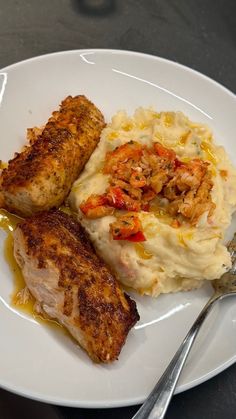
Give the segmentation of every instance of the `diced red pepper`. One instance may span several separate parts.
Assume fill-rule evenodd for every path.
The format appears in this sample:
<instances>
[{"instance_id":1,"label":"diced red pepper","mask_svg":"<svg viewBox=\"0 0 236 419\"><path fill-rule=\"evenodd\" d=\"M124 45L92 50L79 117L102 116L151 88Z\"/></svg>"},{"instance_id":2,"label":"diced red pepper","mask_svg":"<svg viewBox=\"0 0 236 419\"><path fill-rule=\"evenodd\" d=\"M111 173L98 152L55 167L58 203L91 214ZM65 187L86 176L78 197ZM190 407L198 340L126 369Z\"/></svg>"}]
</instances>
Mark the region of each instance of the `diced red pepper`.
<instances>
[{"instance_id":1,"label":"diced red pepper","mask_svg":"<svg viewBox=\"0 0 236 419\"><path fill-rule=\"evenodd\" d=\"M174 164L176 170L178 167L185 165L184 164L184 163L179 160L176 158L175 157Z\"/></svg>"},{"instance_id":2,"label":"diced red pepper","mask_svg":"<svg viewBox=\"0 0 236 419\"><path fill-rule=\"evenodd\" d=\"M134 234L124 238L125 237L119 236L113 236L113 240L124 240L134 242L141 242L146 241L146 239L142 231L140 231Z\"/></svg>"},{"instance_id":3,"label":"diced red pepper","mask_svg":"<svg viewBox=\"0 0 236 419\"><path fill-rule=\"evenodd\" d=\"M126 208L125 201L125 195L121 188L117 187L110 187L107 196L108 201L110 205L118 209L124 209Z\"/></svg>"},{"instance_id":4,"label":"diced red pepper","mask_svg":"<svg viewBox=\"0 0 236 419\"><path fill-rule=\"evenodd\" d=\"M119 240L138 241L142 241L146 240L144 235L142 231L142 225L137 215L131 215L127 214L118 218L115 222L110 225L110 231L114 240Z\"/></svg>"},{"instance_id":5,"label":"diced red pepper","mask_svg":"<svg viewBox=\"0 0 236 419\"><path fill-rule=\"evenodd\" d=\"M85 201L81 203L80 208L82 212L86 215L86 213L90 210L100 206L107 205L108 203L108 201L106 195L94 195L96 194L92 195Z\"/></svg>"},{"instance_id":6,"label":"diced red pepper","mask_svg":"<svg viewBox=\"0 0 236 419\"><path fill-rule=\"evenodd\" d=\"M120 163L121 163L126 161L130 159L137 161L139 160L143 152L143 148L142 145L134 141L130 141L130 142L122 145L118 147L114 150L112 152L108 152L106 155L106 159L103 170L104 173L112 173L119 162Z\"/></svg>"},{"instance_id":7,"label":"diced red pepper","mask_svg":"<svg viewBox=\"0 0 236 419\"><path fill-rule=\"evenodd\" d=\"M142 205L141 209L144 211L148 212L150 209L150 204L148 203L146 203Z\"/></svg>"},{"instance_id":8,"label":"diced red pepper","mask_svg":"<svg viewBox=\"0 0 236 419\"><path fill-rule=\"evenodd\" d=\"M106 194L109 205L117 209L132 211L139 211L140 209L140 203L137 201L133 199L127 194L119 187L110 187L108 192L107 195Z\"/></svg>"},{"instance_id":9,"label":"diced red pepper","mask_svg":"<svg viewBox=\"0 0 236 419\"><path fill-rule=\"evenodd\" d=\"M125 240L133 242L141 242L146 241L146 239L142 231L140 231L126 238Z\"/></svg>"},{"instance_id":10,"label":"diced red pepper","mask_svg":"<svg viewBox=\"0 0 236 419\"><path fill-rule=\"evenodd\" d=\"M176 158L176 153L171 149L165 147L159 143L157 142L158 143L154 143L154 149L158 156L169 159L170 160L175 160Z\"/></svg>"}]
</instances>

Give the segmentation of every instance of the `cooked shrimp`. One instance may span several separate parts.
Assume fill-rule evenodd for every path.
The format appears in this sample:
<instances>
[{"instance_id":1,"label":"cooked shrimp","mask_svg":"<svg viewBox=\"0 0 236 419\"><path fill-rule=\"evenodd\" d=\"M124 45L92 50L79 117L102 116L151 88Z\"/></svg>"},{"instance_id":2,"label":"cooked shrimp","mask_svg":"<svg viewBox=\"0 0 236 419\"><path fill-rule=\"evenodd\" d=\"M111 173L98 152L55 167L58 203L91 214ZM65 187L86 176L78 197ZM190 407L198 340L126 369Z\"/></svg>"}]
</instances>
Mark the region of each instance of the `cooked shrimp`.
<instances>
[{"instance_id":1,"label":"cooked shrimp","mask_svg":"<svg viewBox=\"0 0 236 419\"><path fill-rule=\"evenodd\" d=\"M130 214L126 214L126 215L121 216L114 222L110 225L110 231L114 240L122 240L139 241L143 241L146 239L145 238L142 232L142 226L140 221L137 215ZM142 235L139 234L141 233Z\"/></svg>"},{"instance_id":2,"label":"cooked shrimp","mask_svg":"<svg viewBox=\"0 0 236 419\"><path fill-rule=\"evenodd\" d=\"M106 196L104 195L91 195L87 200L80 205L80 207L81 211L85 214L87 218L93 219L96 218L100 218L107 215L111 215L114 211L114 210L115 209L108 205L108 201Z\"/></svg>"},{"instance_id":3,"label":"cooked shrimp","mask_svg":"<svg viewBox=\"0 0 236 419\"><path fill-rule=\"evenodd\" d=\"M107 156L103 171L107 174L116 172L118 167L120 163L125 163L129 160L138 161L140 158L142 154L142 147L139 143L132 141L129 142L119 147L118 147L113 151L109 153L107 153Z\"/></svg>"},{"instance_id":4,"label":"cooked shrimp","mask_svg":"<svg viewBox=\"0 0 236 419\"><path fill-rule=\"evenodd\" d=\"M99 217L107 214L109 206L122 211L150 211L152 207L151 201L158 196L167 199L167 212L174 217L181 215L180 219L184 217L189 220L194 225L200 216L207 211L209 217L214 209L210 193L213 185L208 167L209 163L203 161L197 158L193 159L187 163L182 162L176 158L176 154L173 150L165 147L158 143L154 143L153 147L144 146L133 141L117 147L114 151L107 153L103 172L111 175L110 184L105 193L100 199L107 201L100 206L98 204L96 209L90 209L87 213L83 209L91 206L91 200L89 197L87 202L82 204L81 210L89 217ZM113 238L116 240L123 236L115 233L113 226L112 228ZM174 225L178 225L177 220Z\"/></svg>"},{"instance_id":5,"label":"cooked shrimp","mask_svg":"<svg viewBox=\"0 0 236 419\"><path fill-rule=\"evenodd\" d=\"M203 213L208 212L208 217L210 217L216 205L212 202L210 194L213 184L211 178L210 172L207 172L204 177L198 189L194 188L190 190L184 194L183 193L178 197L172 201L168 211L173 215L175 215L179 213L190 220L192 224L196 224L199 218Z\"/></svg>"},{"instance_id":6,"label":"cooked shrimp","mask_svg":"<svg viewBox=\"0 0 236 419\"><path fill-rule=\"evenodd\" d=\"M207 171L208 163L203 161L199 159L194 159L187 164L183 165L180 166L176 171L175 181L177 186L180 191L186 191L186 190L199 187L201 183L203 178Z\"/></svg>"}]
</instances>

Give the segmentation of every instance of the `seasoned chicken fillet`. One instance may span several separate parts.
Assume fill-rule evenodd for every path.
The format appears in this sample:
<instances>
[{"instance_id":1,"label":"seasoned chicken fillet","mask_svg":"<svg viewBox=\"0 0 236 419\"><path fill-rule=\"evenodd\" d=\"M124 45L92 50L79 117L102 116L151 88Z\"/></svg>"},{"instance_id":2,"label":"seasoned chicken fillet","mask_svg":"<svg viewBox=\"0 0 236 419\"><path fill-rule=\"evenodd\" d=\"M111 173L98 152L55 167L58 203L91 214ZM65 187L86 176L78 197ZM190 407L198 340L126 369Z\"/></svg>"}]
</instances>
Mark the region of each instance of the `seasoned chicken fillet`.
<instances>
[{"instance_id":1,"label":"seasoned chicken fillet","mask_svg":"<svg viewBox=\"0 0 236 419\"><path fill-rule=\"evenodd\" d=\"M88 353L95 362L110 362L117 359L129 331L139 318L135 303L121 290L116 279L105 264L96 254L82 226L71 217L59 210L51 211L36 215L19 224L14 232L14 255L23 273L27 287L40 305L41 309L50 317L57 320L68 329L71 334Z\"/></svg>"},{"instance_id":2,"label":"seasoned chicken fillet","mask_svg":"<svg viewBox=\"0 0 236 419\"><path fill-rule=\"evenodd\" d=\"M99 140L101 132L105 125L103 116L99 110L84 96L79 96L73 97L69 96L60 104L60 110L54 112L42 131L38 130L38 135L34 133L35 138L31 141L29 146L27 147L13 159L9 161L8 167L3 170L0 181L0 205L12 212L24 216L29 216L37 212L39 212L60 206L68 194L73 183L76 179L95 148Z\"/></svg>"}]
</instances>

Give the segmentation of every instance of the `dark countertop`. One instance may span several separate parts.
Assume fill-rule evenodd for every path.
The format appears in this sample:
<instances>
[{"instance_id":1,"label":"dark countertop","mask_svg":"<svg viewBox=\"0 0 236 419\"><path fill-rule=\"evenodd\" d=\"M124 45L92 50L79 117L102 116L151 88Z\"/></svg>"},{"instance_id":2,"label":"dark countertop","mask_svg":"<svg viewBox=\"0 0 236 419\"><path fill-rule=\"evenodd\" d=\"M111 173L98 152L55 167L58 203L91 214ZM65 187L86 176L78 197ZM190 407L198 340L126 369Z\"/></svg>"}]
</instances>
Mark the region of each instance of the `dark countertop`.
<instances>
[{"instance_id":1,"label":"dark countertop","mask_svg":"<svg viewBox=\"0 0 236 419\"><path fill-rule=\"evenodd\" d=\"M209 76L235 92L236 84L236 2L231 0L81 0L0 0L0 68L18 61L35 56L56 51L85 48L109 48L133 50L153 54L176 61L195 69ZM166 419L236 419L236 364L221 374L197 387L174 397L166 415ZM95 410L66 408L50 406L37 402L0 390L0 415L1 419L33 418L102 419L129 419L137 411L137 406L124 408Z\"/></svg>"}]
</instances>

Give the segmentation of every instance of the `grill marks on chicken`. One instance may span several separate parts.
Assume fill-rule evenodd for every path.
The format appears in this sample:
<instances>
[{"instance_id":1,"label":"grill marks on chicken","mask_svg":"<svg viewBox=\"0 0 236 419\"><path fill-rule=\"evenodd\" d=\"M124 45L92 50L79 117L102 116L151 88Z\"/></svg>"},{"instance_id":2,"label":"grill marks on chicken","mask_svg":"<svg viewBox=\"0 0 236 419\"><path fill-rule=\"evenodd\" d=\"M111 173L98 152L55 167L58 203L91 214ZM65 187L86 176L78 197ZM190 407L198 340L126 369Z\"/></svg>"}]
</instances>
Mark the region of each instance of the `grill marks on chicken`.
<instances>
[{"instance_id":1,"label":"grill marks on chicken","mask_svg":"<svg viewBox=\"0 0 236 419\"><path fill-rule=\"evenodd\" d=\"M14 233L14 251L15 257L22 270L26 284L44 312L50 317L56 319L69 330L72 335L87 352L92 359L97 362L110 362L117 359L129 331L139 318L135 302L123 293L116 280L105 264L96 254L82 226L71 217L64 213L54 210L33 216L19 224Z\"/></svg>"},{"instance_id":2,"label":"grill marks on chicken","mask_svg":"<svg viewBox=\"0 0 236 419\"><path fill-rule=\"evenodd\" d=\"M60 110L54 112L42 131L39 129L33 131L29 145L13 159L9 161L8 167L2 171L0 185L0 200L4 207L10 211L22 216L29 216L37 212L39 212L60 206L68 194L73 183L76 179L95 148L99 140L101 132L105 125L103 116L99 110L84 96L79 96L73 97L69 96L60 104Z\"/></svg>"}]
</instances>

